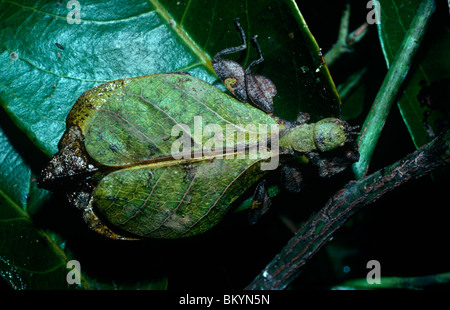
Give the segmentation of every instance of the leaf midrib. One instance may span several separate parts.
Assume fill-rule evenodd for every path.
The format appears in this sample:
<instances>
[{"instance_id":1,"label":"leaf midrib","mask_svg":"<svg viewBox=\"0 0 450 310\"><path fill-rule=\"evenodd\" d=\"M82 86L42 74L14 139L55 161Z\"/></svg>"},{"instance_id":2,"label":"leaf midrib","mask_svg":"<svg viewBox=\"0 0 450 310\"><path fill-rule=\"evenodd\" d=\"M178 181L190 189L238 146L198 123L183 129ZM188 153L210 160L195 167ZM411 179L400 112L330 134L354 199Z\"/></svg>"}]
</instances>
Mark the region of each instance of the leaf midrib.
<instances>
[{"instance_id":1,"label":"leaf midrib","mask_svg":"<svg viewBox=\"0 0 450 310\"><path fill-rule=\"evenodd\" d=\"M172 29L189 49L190 49L197 58L200 59L201 64L205 67L208 72L215 75L214 69L212 68L211 59L202 48L199 47L183 28L183 24L184 20L182 20L178 23L173 24L175 20L158 0L148 0L155 8L156 12L160 15L167 25L173 25Z\"/></svg>"}]
</instances>

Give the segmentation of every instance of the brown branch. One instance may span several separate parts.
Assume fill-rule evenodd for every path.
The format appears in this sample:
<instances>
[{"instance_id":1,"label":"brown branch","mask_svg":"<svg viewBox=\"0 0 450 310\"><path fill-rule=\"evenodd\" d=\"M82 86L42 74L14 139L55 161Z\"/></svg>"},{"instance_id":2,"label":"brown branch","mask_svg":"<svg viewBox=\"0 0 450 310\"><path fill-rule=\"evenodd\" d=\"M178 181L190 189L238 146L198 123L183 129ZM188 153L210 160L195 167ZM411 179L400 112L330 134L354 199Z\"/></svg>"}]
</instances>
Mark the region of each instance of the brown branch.
<instances>
[{"instance_id":1,"label":"brown branch","mask_svg":"<svg viewBox=\"0 0 450 310\"><path fill-rule=\"evenodd\" d=\"M245 289L284 289L297 277L306 263L332 236L352 215L366 205L373 202L388 192L407 182L417 179L446 164L450 163L450 132L448 129L445 134L442 134L431 142L388 167L380 170L358 181L352 181L334 195L321 210L312 216L279 253Z\"/></svg>"}]
</instances>

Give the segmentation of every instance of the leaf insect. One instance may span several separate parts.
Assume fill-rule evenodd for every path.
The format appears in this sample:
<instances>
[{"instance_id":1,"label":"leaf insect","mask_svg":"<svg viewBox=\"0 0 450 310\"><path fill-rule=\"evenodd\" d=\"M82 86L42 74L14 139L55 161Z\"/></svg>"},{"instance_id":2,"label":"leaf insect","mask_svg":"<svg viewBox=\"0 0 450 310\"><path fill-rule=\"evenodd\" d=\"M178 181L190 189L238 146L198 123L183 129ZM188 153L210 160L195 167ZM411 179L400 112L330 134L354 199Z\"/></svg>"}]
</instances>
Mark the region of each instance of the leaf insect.
<instances>
[{"instance_id":1,"label":"leaf insect","mask_svg":"<svg viewBox=\"0 0 450 310\"><path fill-rule=\"evenodd\" d=\"M172 238L188 237L204 233L219 223L230 207L246 191L255 187L250 222L256 222L271 206L265 178L269 172L260 168L270 159L261 155L239 157L239 150L249 153L254 144L248 139L241 140L237 136L249 137L254 131L254 124L277 127L279 131L279 150L272 155L280 158L282 183L289 192L301 191L303 178L295 160L300 156L306 156L311 163L318 167L319 175L328 177L342 171L359 157L352 137L355 129L339 118L325 118L310 124L308 114L301 112L296 121L289 122L272 115L276 87L270 79L252 72L253 68L264 60L255 35L252 39L260 57L244 69L237 63L221 57L247 48L244 32L236 18L235 23L242 39L241 46L222 50L213 59L213 68L236 99L208 83L183 72L162 73L107 82L88 90L78 98L66 119L66 129L58 145L59 150L40 174L38 182L39 187L65 192L70 203L81 211L85 222L96 232L113 239ZM204 150L223 128L233 129L232 139L222 140L224 148L232 150L230 154L208 152ZM275 140L266 136L258 140L256 144L273 152ZM212 139L203 139L204 132L215 133ZM206 122L197 122L200 117Z\"/></svg>"}]
</instances>

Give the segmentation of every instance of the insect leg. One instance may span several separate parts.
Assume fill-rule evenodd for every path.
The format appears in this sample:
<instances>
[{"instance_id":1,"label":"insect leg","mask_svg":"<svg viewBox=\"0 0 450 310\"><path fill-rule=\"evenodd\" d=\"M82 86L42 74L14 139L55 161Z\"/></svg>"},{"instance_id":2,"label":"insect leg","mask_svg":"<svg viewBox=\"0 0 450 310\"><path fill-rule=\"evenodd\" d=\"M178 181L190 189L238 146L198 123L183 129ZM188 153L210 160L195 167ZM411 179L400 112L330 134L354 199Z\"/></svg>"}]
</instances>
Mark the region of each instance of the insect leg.
<instances>
[{"instance_id":1,"label":"insect leg","mask_svg":"<svg viewBox=\"0 0 450 310\"><path fill-rule=\"evenodd\" d=\"M284 189L289 192L292 193L299 193L303 187L303 177L301 172L297 167L293 167L288 165L283 165L281 169L281 183Z\"/></svg>"},{"instance_id":2,"label":"insect leg","mask_svg":"<svg viewBox=\"0 0 450 310\"><path fill-rule=\"evenodd\" d=\"M269 209L271 205L271 200L267 188L266 184L266 180L262 180L257 186L254 193L250 211L249 214L249 220L250 224L256 224L259 220Z\"/></svg>"},{"instance_id":3,"label":"insect leg","mask_svg":"<svg viewBox=\"0 0 450 310\"><path fill-rule=\"evenodd\" d=\"M304 124L308 123L310 119L310 115L308 113L300 112L299 113L299 114L297 118L296 123L300 125L300 124Z\"/></svg>"},{"instance_id":4,"label":"insect leg","mask_svg":"<svg viewBox=\"0 0 450 310\"><path fill-rule=\"evenodd\" d=\"M234 22L240 34L242 43L240 46L227 48L219 52L214 56L214 60L215 60L221 56L238 52L245 50L247 48L245 32L244 31L240 24L240 18L235 18Z\"/></svg>"},{"instance_id":5,"label":"insect leg","mask_svg":"<svg viewBox=\"0 0 450 310\"><path fill-rule=\"evenodd\" d=\"M308 159L312 164L318 168L319 176L324 178L328 178L337 174L344 170L359 159L359 154L357 150L357 143L350 143L347 145L340 149L338 153L336 153L325 155L324 153L312 152L305 154Z\"/></svg>"},{"instance_id":6,"label":"insect leg","mask_svg":"<svg viewBox=\"0 0 450 310\"><path fill-rule=\"evenodd\" d=\"M250 73L251 68L263 62L264 60L259 44L257 41L257 35L256 35L252 37L252 42L253 44L256 48L257 49L259 58L255 60L248 66L246 70L246 74Z\"/></svg>"},{"instance_id":7,"label":"insect leg","mask_svg":"<svg viewBox=\"0 0 450 310\"><path fill-rule=\"evenodd\" d=\"M247 91L248 96L250 100L254 105L262 110L267 113L273 113L274 110L273 105L273 99L277 92L275 84L268 78L264 76L257 74L251 73L251 68L258 64L262 63L264 60L260 47L257 41L257 36L256 35L252 37L252 42L255 46L259 54L259 58L253 61L247 68L245 72L245 79Z\"/></svg>"},{"instance_id":8,"label":"insect leg","mask_svg":"<svg viewBox=\"0 0 450 310\"><path fill-rule=\"evenodd\" d=\"M97 215L94 211L93 202L94 200L92 196L92 186L86 183L80 191L76 191L67 193L67 197L69 202L78 209L82 211L82 215L84 220L88 225L91 229L99 234L112 239L119 240L138 240L138 239L130 237L123 236L111 230Z\"/></svg>"},{"instance_id":9,"label":"insect leg","mask_svg":"<svg viewBox=\"0 0 450 310\"><path fill-rule=\"evenodd\" d=\"M98 217L94 212L92 209L88 209L83 212L83 218L84 220L92 230L99 234L114 240L138 240L140 239L130 237L126 237L116 233L106 226Z\"/></svg>"},{"instance_id":10,"label":"insect leg","mask_svg":"<svg viewBox=\"0 0 450 310\"><path fill-rule=\"evenodd\" d=\"M244 68L239 64L233 60L225 59L220 58L222 55L229 54L241 51L247 49L245 34L239 22L239 18L236 18L234 21L239 32L241 37L242 43L240 46L228 48L225 49L216 54L212 60L212 65L214 70L218 76L223 82L227 89L240 101L246 103L248 98L246 89L245 74Z\"/></svg>"}]
</instances>

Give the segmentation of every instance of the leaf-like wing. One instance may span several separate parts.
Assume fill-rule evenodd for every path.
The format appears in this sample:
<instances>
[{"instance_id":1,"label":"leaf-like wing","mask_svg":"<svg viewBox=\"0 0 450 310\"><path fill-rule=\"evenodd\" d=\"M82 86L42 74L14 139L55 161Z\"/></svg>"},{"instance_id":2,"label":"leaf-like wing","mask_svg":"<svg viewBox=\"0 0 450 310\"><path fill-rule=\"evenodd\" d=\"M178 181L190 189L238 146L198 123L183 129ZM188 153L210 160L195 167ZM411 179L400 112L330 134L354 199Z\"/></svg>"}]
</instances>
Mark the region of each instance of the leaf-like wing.
<instances>
[{"instance_id":1,"label":"leaf-like wing","mask_svg":"<svg viewBox=\"0 0 450 310\"><path fill-rule=\"evenodd\" d=\"M178 133L190 135L196 147L204 146L211 137L216 137L219 130L224 136L228 128L235 133L235 137L225 141L223 147L235 147L239 142L237 132L256 134L260 124L269 125L266 130L270 130L270 125L276 123L273 118L261 111L247 104L240 102L211 85L197 78L188 75L171 73L172 74L160 74L106 83L88 91L81 97L69 116L81 127L86 138L85 143L88 153L100 163L111 166L119 166L135 164L163 156L170 156L173 143L178 139ZM206 125L220 126L220 129L204 136ZM175 125L178 129L172 137L172 129ZM77 115L85 117L80 121Z\"/></svg>"},{"instance_id":2,"label":"leaf-like wing","mask_svg":"<svg viewBox=\"0 0 450 310\"><path fill-rule=\"evenodd\" d=\"M254 159L228 159L217 158L210 160L202 160L184 165L164 163L119 170L104 177L94 192L94 199L98 208L109 221L116 226L139 236L162 238L176 238L194 235L206 231L219 222L232 202L242 195L242 190L251 186L267 172L260 169L260 158Z\"/></svg>"}]
</instances>

